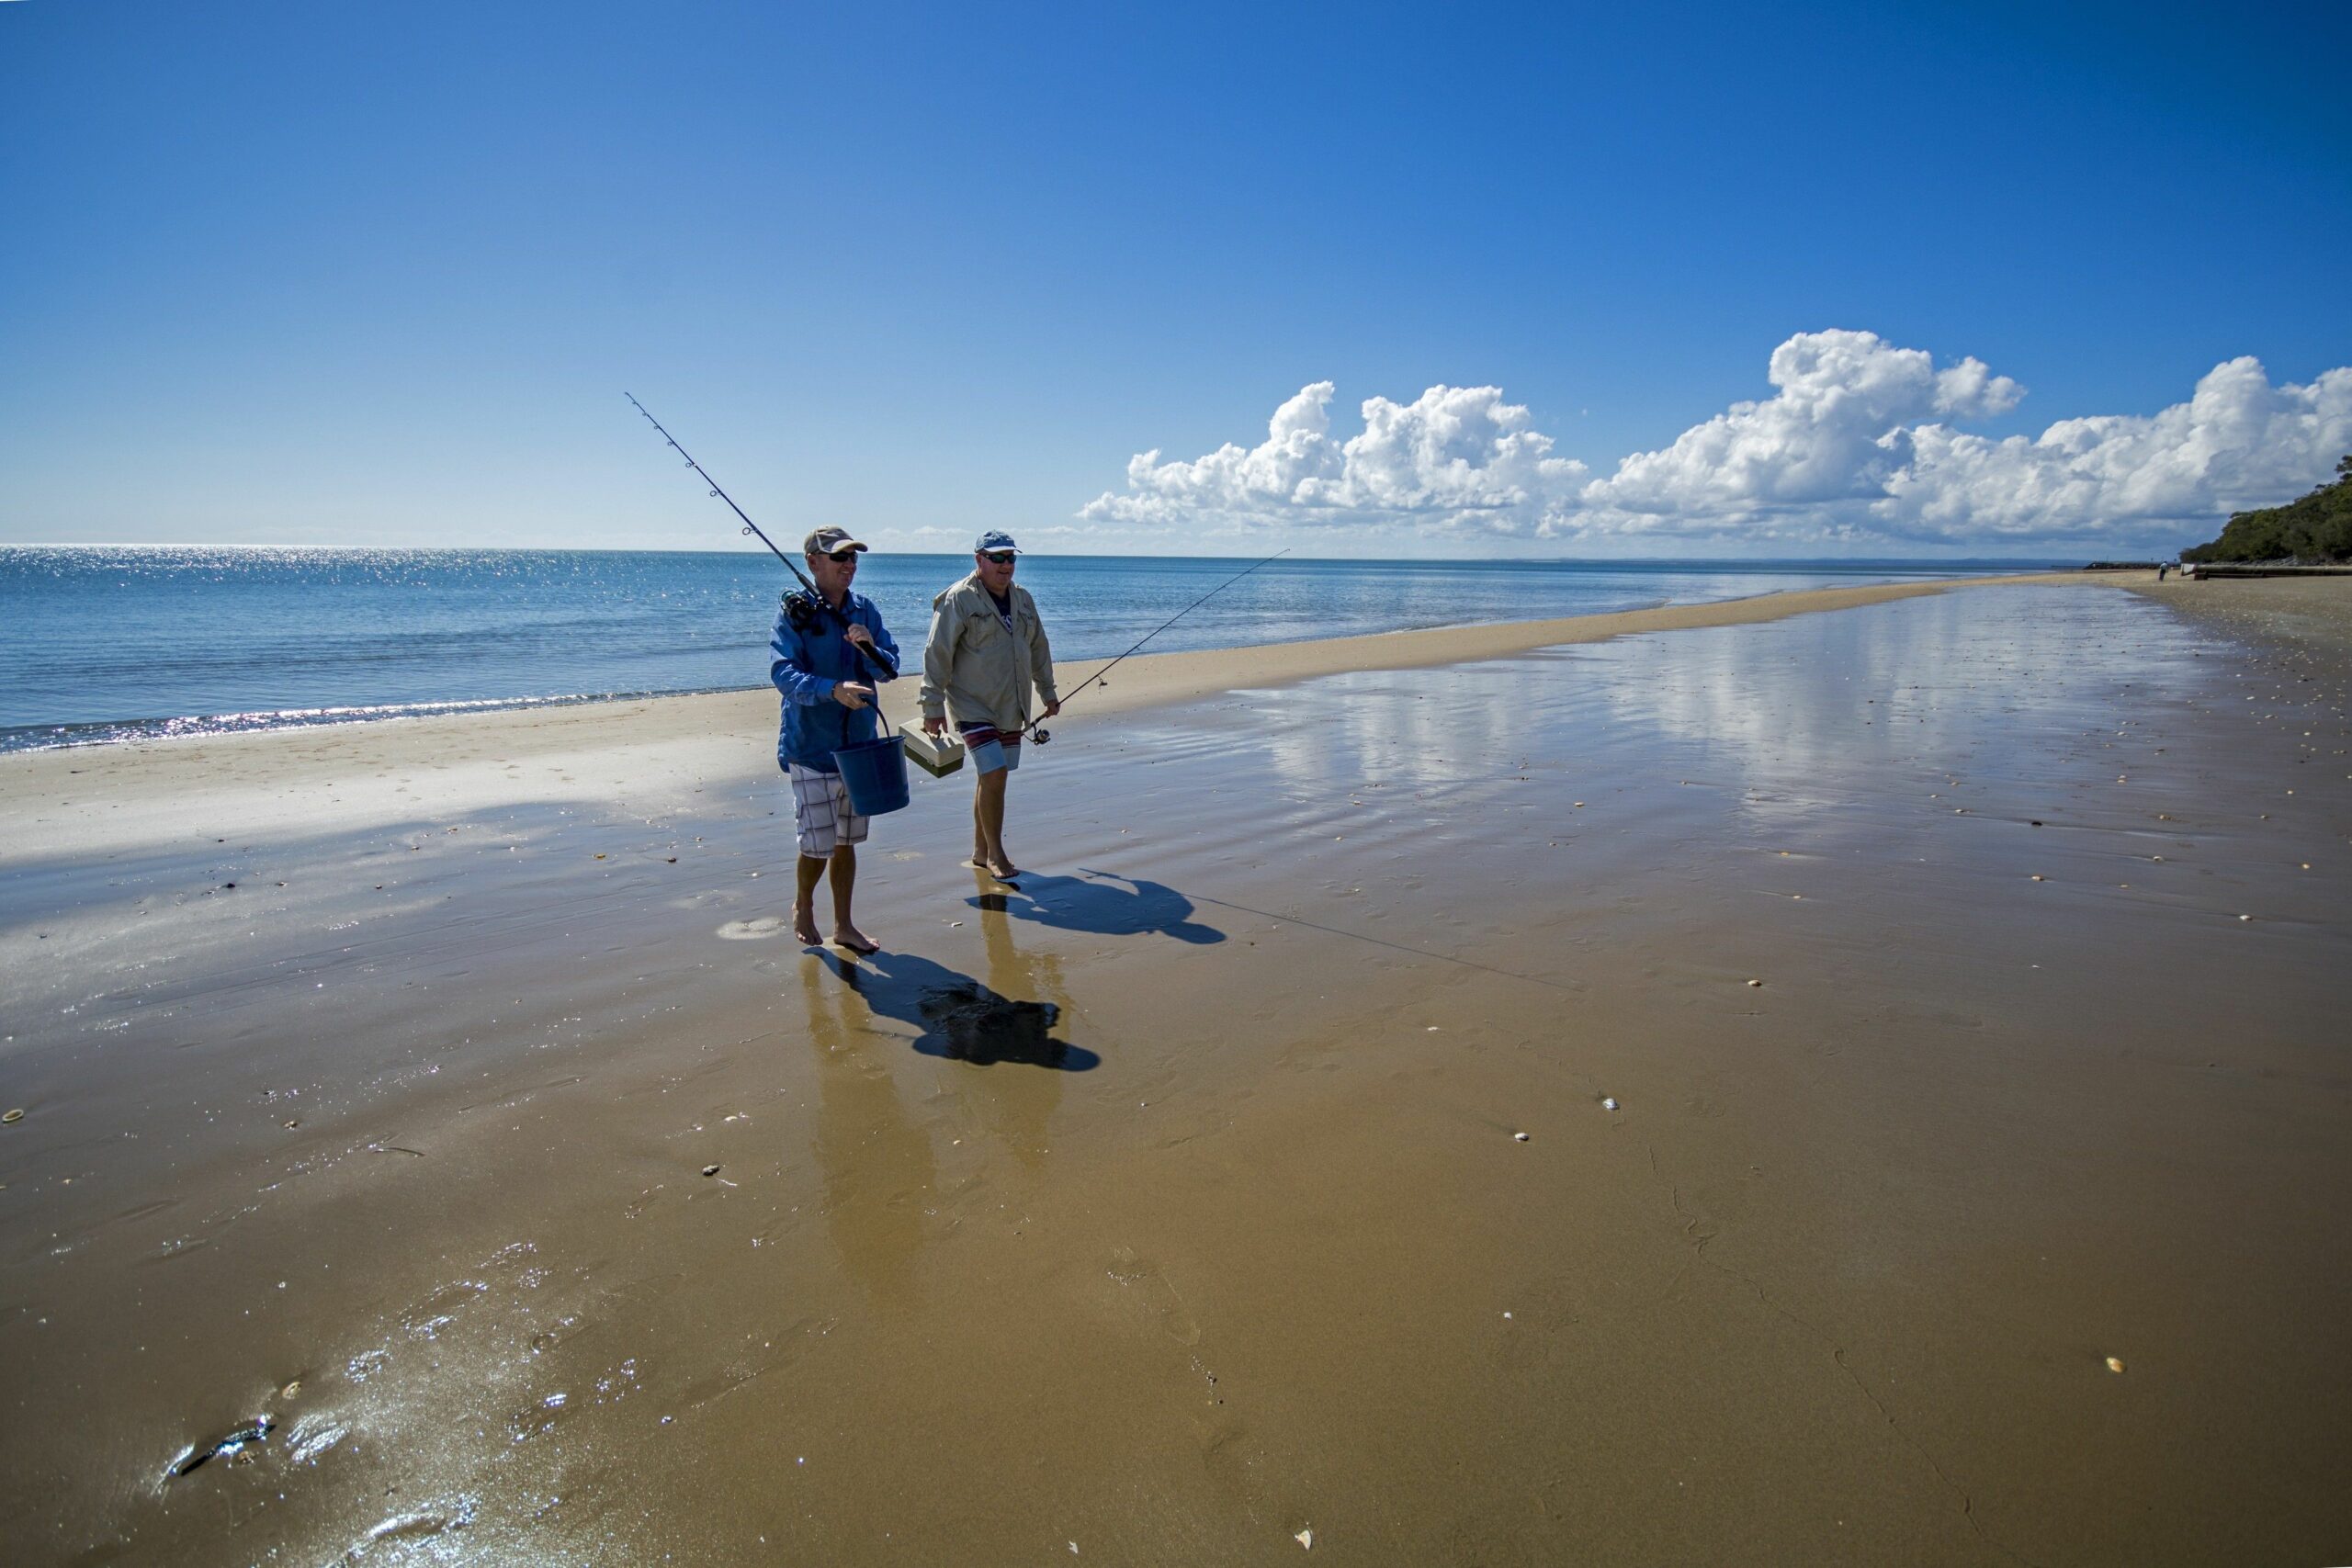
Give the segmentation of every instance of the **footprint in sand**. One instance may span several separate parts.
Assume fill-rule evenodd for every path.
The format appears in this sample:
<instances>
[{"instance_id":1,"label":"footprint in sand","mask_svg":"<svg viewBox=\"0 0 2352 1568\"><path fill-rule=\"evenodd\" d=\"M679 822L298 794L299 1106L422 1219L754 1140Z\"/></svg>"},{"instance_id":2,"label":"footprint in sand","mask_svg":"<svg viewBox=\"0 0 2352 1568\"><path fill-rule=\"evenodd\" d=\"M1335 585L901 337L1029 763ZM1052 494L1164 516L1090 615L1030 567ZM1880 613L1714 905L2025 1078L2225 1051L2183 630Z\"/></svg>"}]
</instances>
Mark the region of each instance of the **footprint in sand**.
<instances>
[{"instance_id":1,"label":"footprint in sand","mask_svg":"<svg viewBox=\"0 0 2352 1568\"><path fill-rule=\"evenodd\" d=\"M411 1339L435 1340L457 1321L461 1310L490 1290L487 1282L468 1280L450 1282L436 1289L402 1317L401 1327Z\"/></svg>"},{"instance_id":2,"label":"footprint in sand","mask_svg":"<svg viewBox=\"0 0 2352 1568\"><path fill-rule=\"evenodd\" d=\"M600 1373L585 1389L560 1389L535 1394L528 1403L509 1415L504 1426L509 1445L524 1443L556 1430L580 1410L617 1403L638 1391L639 1378L638 1364L633 1357Z\"/></svg>"},{"instance_id":3,"label":"footprint in sand","mask_svg":"<svg viewBox=\"0 0 2352 1568\"><path fill-rule=\"evenodd\" d=\"M511 1292L517 1288L537 1289L546 1279L545 1271L531 1263L537 1250L534 1243L520 1241L502 1247L481 1261L467 1277L450 1280L435 1288L400 1315L399 1322L405 1337L417 1342L437 1340L468 1315L467 1308L500 1291Z\"/></svg>"},{"instance_id":4,"label":"footprint in sand","mask_svg":"<svg viewBox=\"0 0 2352 1568\"><path fill-rule=\"evenodd\" d=\"M676 1398L688 1408L708 1404L736 1392L769 1371L798 1361L815 1341L825 1337L837 1325L837 1319L801 1319L763 1339L756 1348L748 1347L718 1365L692 1375Z\"/></svg>"},{"instance_id":5,"label":"footprint in sand","mask_svg":"<svg viewBox=\"0 0 2352 1568\"><path fill-rule=\"evenodd\" d=\"M469 1528L474 1520L476 1506L474 1498L461 1496L447 1504L388 1517L374 1526L345 1553L344 1561L355 1562L372 1546L385 1542L417 1543L429 1547L435 1539Z\"/></svg>"},{"instance_id":6,"label":"footprint in sand","mask_svg":"<svg viewBox=\"0 0 2352 1568\"><path fill-rule=\"evenodd\" d=\"M300 1418L287 1435L288 1462L303 1465L312 1465L349 1436L350 1427L330 1416L316 1414Z\"/></svg>"},{"instance_id":7,"label":"footprint in sand","mask_svg":"<svg viewBox=\"0 0 2352 1568\"><path fill-rule=\"evenodd\" d=\"M1201 1337L1200 1329L1185 1303L1155 1265L1140 1258L1130 1247L1114 1247L1105 1271L1116 1288L1114 1299L1161 1330L1182 1346L1197 1345Z\"/></svg>"},{"instance_id":8,"label":"footprint in sand","mask_svg":"<svg viewBox=\"0 0 2352 1568\"><path fill-rule=\"evenodd\" d=\"M768 916L727 922L717 929L716 934L721 939L732 941L752 941L770 939L785 934L788 930L787 923L780 917Z\"/></svg>"}]
</instances>

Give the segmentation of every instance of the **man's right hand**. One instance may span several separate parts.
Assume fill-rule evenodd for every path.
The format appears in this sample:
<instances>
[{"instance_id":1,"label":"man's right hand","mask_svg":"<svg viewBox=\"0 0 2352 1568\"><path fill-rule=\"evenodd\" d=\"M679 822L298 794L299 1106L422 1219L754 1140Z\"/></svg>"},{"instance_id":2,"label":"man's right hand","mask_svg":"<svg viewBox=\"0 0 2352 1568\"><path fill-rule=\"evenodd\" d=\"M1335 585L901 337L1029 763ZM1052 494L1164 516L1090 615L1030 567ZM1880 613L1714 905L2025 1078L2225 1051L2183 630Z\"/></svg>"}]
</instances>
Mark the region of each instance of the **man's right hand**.
<instances>
[{"instance_id":1,"label":"man's right hand","mask_svg":"<svg viewBox=\"0 0 2352 1568\"><path fill-rule=\"evenodd\" d=\"M927 716L923 720L923 729L926 734L935 736L944 733L946 722L944 716Z\"/></svg>"},{"instance_id":2,"label":"man's right hand","mask_svg":"<svg viewBox=\"0 0 2352 1568\"><path fill-rule=\"evenodd\" d=\"M851 682L840 682L835 684L832 693L833 699L848 709L854 710L867 706L874 694L871 686Z\"/></svg>"}]
</instances>

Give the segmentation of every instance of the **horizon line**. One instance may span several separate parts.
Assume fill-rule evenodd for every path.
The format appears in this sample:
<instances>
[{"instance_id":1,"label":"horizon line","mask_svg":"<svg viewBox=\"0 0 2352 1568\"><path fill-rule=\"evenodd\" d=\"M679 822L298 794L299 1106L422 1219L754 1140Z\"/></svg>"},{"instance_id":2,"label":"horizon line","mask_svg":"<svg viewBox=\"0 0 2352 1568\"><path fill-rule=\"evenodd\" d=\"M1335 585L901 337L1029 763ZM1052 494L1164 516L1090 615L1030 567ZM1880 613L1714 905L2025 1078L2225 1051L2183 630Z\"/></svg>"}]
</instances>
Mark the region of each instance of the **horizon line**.
<instances>
[{"instance_id":1,"label":"horizon line","mask_svg":"<svg viewBox=\"0 0 2352 1568\"><path fill-rule=\"evenodd\" d=\"M1600 556L1546 555L1327 556L1290 554L1290 559L1337 564L1497 565L1536 564L1645 565L1705 564L1878 564L2038 566L2059 560L2109 558L2081 552L2052 552L2030 556L1776 555ZM0 541L0 549L113 550L238 550L291 553L454 553L737 555L767 558L768 552L758 548L646 546L390 545L371 544L310 545L215 541ZM1049 551L1023 550L1022 555L1047 558L1223 560L1256 558L1249 556L1139 551ZM969 550L871 550L876 557L956 558ZM2172 559L2159 553L2150 559Z\"/></svg>"}]
</instances>

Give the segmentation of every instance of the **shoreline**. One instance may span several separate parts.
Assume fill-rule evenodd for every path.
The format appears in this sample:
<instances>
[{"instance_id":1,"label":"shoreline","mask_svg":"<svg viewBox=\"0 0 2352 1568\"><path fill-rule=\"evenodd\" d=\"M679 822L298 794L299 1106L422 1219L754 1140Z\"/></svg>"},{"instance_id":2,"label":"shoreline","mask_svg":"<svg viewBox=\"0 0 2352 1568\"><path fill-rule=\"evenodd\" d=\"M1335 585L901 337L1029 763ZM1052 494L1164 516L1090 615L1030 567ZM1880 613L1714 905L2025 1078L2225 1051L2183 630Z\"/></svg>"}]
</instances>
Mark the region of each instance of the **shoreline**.
<instances>
[{"instance_id":1,"label":"shoreline","mask_svg":"<svg viewBox=\"0 0 2352 1568\"><path fill-rule=\"evenodd\" d=\"M1380 668L1412 667L1457 660L1446 645L1451 638L1473 638L1471 645L1507 653L1545 644L1538 638L1566 642L1691 625L1729 624L1712 617L1650 623L1645 618L1763 602L1831 595L1826 602L1792 608L1788 614L1875 600L1843 596L1892 589L1913 592L2034 581L2064 581L2120 574L2052 572L1943 579L1914 583L1879 583L1826 589L1777 590L1689 604L1669 604L1562 617L1474 622L1329 637L1314 637L1126 657L1140 669L1178 656L1208 661L1301 649L1330 649L1330 654L1277 660L1295 679L1367 666L1348 662L1345 654L1377 650ZM364 707L283 710L291 714L329 716L304 722L271 724L272 713L194 715L163 718L35 723L17 728L116 730L123 732L99 739L49 742L0 752L0 766L10 757L117 747L172 746L392 723L482 718L587 705L765 694L772 688L751 684L643 692L426 700ZM144 726L214 723L249 717L264 720L247 728L209 729L182 734L141 732ZM1067 681L1112 662L1108 656L1057 660L1057 679ZM1390 639L1431 639L1430 647L1407 653L1400 663L1386 661ZM1589 629L1602 622L1623 623L1601 630Z\"/></svg>"},{"instance_id":2,"label":"shoreline","mask_svg":"<svg viewBox=\"0 0 2352 1568\"><path fill-rule=\"evenodd\" d=\"M753 738L776 723L773 689L750 686L716 692L582 700L449 714L48 748L0 754L0 812L30 812L29 827L65 830L62 840L42 838L43 852L107 852L170 838L193 800L235 833L294 810L346 824L415 812L430 798L441 809L476 809L504 800L632 799L672 806L720 782L770 778L774 771ZM1272 689L1350 671L1427 669L1654 632L1748 624L1908 598L1998 586L2103 584L2108 574L2054 573L1770 592L1736 599L1540 620L1471 625L1216 649L1136 655L1054 724L1073 733L1134 711L1245 689ZM96 795L119 793L171 805L171 818L160 822L135 811L101 832L85 818L69 827L63 813ZM582 753L625 758L631 772L589 781L572 764ZM1057 661L1057 684L1074 688L1106 660ZM884 694L896 722L912 716L912 679L902 676L903 693ZM0 866L26 852L19 835L0 843ZM311 793L332 785L345 792L320 802Z\"/></svg>"},{"instance_id":3,"label":"shoreline","mask_svg":"<svg viewBox=\"0 0 2352 1568\"><path fill-rule=\"evenodd\" d=\"M80 644L84 629L59 616L79 591L51 602L30 594L40 571L0 581L0 600L17 605L25 634L0 664L40 697L0 728L0 751L238 733L292 726L752 689L763 647L708 633L767 612L736 573L717 583L693 572L684 583L639 582L642 563L593 580L570 637L531 633L530 595L524 594L513 644L471 613L443 663L419 664L424 648L377 575L362 571L341 635L328 638L278 679L255 656L281 619L319 613L271 572L248 582L237 572L209 605L220 632L158 686L144 669ZM1453 625L1530 619L1724 596L1899 580L1962 581L2024 568L1937 563L1905 573L1890 563L1734 570L1724 563L1691 563L1687 578L1667 563L1625 570L1564 562L1565 571L1448 561L1373 563L1295 562L1298 573L1250 608L1250 588L1155 645L1164 650L1243 637L1271 642L1416 627L1434 617ZM1159 603L1155 570L1138 566L1134 583L1102 570L1119 558L1051 558L1071 572L1041 569L1062 650L1107 660L1191 595ZM951 558L884 558L867 588L902 632L920 630L932 589L915 594L909 572L925 577ZM673 613L610 640L595 626L656 587L662 601L683 594ZM54 638L75 674L60 685L32 657ZM1179 559L1187 573L1225 566ZM544 592L543 563L525 574Z\"/></svg>"}]
</instances>

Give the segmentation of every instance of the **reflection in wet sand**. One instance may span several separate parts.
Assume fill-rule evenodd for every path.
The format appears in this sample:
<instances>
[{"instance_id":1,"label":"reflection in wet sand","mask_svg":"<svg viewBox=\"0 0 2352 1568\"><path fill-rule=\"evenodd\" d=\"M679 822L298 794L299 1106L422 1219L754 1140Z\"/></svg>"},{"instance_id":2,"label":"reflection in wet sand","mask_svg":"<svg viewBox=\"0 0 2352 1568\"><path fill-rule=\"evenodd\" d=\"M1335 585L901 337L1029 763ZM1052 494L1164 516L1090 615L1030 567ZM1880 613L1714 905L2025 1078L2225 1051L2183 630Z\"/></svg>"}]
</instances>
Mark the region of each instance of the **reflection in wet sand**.
<instances>
[{"instance_id":1,"label":"reflection in wet sand","mask_svg":"<svg viewBox=\"0 0 2352 1568\"><path fill-rule=\"evenodd\" d=\"M938 1085L961 1145L1001 1145L1024 1170L1039 1171L1051 1145L1049 1128L1064 1097L1063 1074L1096 1068L1099 1054L1057 1034L1072 1011L1057 953L1022 952L999 897L978 899L988 961L986 983L911 952L888 951L854 962L829 955L804 966L812 1034L826 1067L820 1150L827 1150L828 1182L852 1196L876 1183L895 1192L931 1193L936 1182L929 1137L907 1126L889 1072L873 1060L877 1045L896 1050L899 1033L877 1021L885 1020L914 1030L913 1052L953 1065ZM910 1158L895 1156L895 1127L922 1150L919 1174ZM860 1160L879 1157L885 1173L878 1177L859 1169ZM842 1046L844 1041L857 1064L844 1066ZM832 1115L837 1098L844 1100L844 1115ZM909 1253L921 1239L910 1234Z\"/></svg>"},{"instance_id":2,"label":"reflection in wet sand","mask_svg":"<svg viewBox=\"0 0 2352 1568\"><path fill-rule=\"evenodd\" d=\"M1006 1147L1026 1171L1041 1171L1051 1145L1049 1127L1065 1094L1062 1071L990 1073L960 1075L962 1082L972 1085L967 1099L987 1134ZM1053 953L1024 954L1018 946L1007 916L983 908L978 915L987 953L988 987L999 998L1036 1010L1025 1015L1048 1030L1070 1016L1070 999L1063 982L1058 956ZM1041 1054L1024 1056L1016 1051L1030 1043L1024 1033L1020 1039L996 1042L995 1048L1005 1062L1029 1061L1048 1067L1091 1067L1099 1058L1092 1053L1045 1037L1035 1043Z\"/></svg>"},{"instance_id":3,"label":"reflection in wet sand","mask_svg":"<svg viewBox=\"0 0 2352 1568\"><path fill-rule=\"evenodd\" d=\"M802 964L809 1038L817 1066L819 1111L813 1144L824 1180L823 1201L829 1234L847 1269L877 1303L910 1308L920 1302L913 1264L923 1240L924 1210L936 1188L935 1160L928 1133L910 1122L893 1077L896 1040L877 1027L860 990L862 976L853 964L837 976L817 963Z\"/></svg>"},{"instance_id":4,"label":"reflection in wet sand","mask_svg":"<svg viewBox=\"0 0 2352 1568\"><path fill-rule=\"evenodd\" d=\"M2172 693L2198 681L2201 639L2179 635L2158 607L2118 594L2085 603L2054 587L1923 597L1767 626L1700 628L1543 650L1427 673L1373 671L1320 680L1309 700L1282 703L1210 726L1182 715L1187 732L1152 738L1162 751L1230 748L1219 788L1247 799L1257 819L1316 832L1326 844L1385 832L1387 843L1442 842L1466 818L1491 812L1533 810L1555 827L1587 827L1584 783L1627 777L1735 789L1747 823L1776 833L1814 825L1866 793L1918 780L1957 779L1980 767L2053 784L2105 735L2135 721L2131 708L2116 713L2109 680L2163 711ZM1531 781L1570 785L1566 801L1512 788Z\"/></svg>"},{"instance_id":5,"label":"reflection in wet sand","mask_svg":"<svg viewBox=\"0 0 2352 1568\"><path fill-rule=\"evenodd\" d=\"M2112 730L2119 716L2083 674L2109 670L2154 694L2190 677L2194 639L2150 637L2145 626L2160 613L2121 595L2098 602L2096 614L2052 615L2048 590L1913 600L1804 626L1804 637L1696 631L1671 640L1645 637L1593 650L1607 677L1595 682L1613 724L1701 746L1700 759L1759 791L1812 796L1836 778L1875 783L1923 769L1939 775L1986 756L2008 771L2064 762L2071 751L2064 742L2090 727Z\"/></svg>"}]
</instances>

